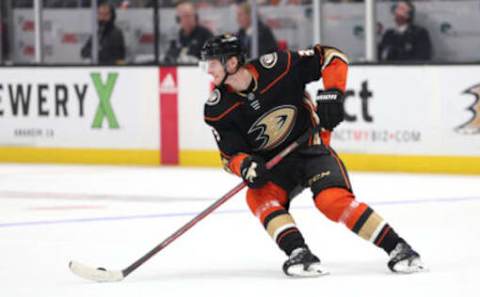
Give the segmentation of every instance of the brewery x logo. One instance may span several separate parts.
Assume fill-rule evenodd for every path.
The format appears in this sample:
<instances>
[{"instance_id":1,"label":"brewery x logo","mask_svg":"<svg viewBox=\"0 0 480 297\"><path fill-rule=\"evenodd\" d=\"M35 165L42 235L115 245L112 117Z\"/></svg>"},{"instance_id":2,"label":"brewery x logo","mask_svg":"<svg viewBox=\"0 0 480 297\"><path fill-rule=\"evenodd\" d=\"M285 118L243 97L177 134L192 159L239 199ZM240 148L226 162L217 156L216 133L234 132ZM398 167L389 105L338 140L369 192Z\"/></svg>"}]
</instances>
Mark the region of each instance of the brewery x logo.
<instances>
[{"instance_id":1,"label":"brewery x logo","mask_svg":"<svg viewBox=\"0 0 480 297\"><path fill-rule=\"evenodd\" d=\"M100 73L91 73L91 77L95 87L97 93L99 98L99 104L97 108L93 123L91 128L101 128L103 120L106 118L110 129L119 128L118 122L112 108L110 101L116 81L118 77L118 73L109 73L106 82L103 84Z\"/></svg>"}]
</instances>

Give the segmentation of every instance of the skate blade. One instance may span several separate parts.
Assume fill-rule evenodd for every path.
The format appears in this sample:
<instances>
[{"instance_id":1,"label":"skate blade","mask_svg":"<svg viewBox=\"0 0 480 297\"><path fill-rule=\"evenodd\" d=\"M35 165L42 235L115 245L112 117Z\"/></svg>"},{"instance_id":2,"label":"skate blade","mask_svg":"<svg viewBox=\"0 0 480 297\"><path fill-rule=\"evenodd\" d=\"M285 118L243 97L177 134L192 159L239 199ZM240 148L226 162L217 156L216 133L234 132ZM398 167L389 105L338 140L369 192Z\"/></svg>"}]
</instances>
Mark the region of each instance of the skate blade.
<instances>
[{"instance_id":1,"label":"skate blade","mask_svg":"<svg viewBox=\"0 0 480 297\"><path fill-rule=\"evenodd\" d=\"M298 278L306 277L311 277L309 278L325 276L329 274L329 272L323 268L320 264L314 264L310 265L305 271L303 264L300 264L296 265L290 266L287 272L288 275L292 277L300 277Z\"/></svg>"},{"instance_id":2,"label":"skate blade","mask_svg":"<svg viewBox=\"0 0 480 297\"><path fill-rule=\"evenodd\" d=\"M421 260L420 258L415 258L417 259L409 260L407 259L403 261L398 262L393 268L393 269L395 273L404 274L410 274L423 272L427 272L429 270L428 269Z\"/></svg>"}]
</instances>

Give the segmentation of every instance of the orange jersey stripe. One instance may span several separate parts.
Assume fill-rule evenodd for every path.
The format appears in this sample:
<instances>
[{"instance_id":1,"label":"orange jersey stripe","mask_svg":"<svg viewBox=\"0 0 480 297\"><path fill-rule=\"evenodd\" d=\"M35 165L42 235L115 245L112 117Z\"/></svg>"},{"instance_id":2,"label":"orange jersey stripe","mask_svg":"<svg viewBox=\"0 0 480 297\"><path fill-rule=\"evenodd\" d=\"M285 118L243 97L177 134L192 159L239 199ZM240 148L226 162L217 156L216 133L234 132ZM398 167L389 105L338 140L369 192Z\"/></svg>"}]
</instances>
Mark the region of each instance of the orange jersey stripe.
<instances>
[{"instance_id":1,"label":"orange jersey stripe","mask_svg":"<svg viewBox=\"0 0 480 297\"><path fill-rule=\"evenodd\" d=\"M245 67L255 79L256 80L258 81L259 77L259 74L255 67L251 64L247 64Z\"/></svg>"},{"instance_id":2,"label":"orange jersey stripe","mask_svg":"<svg viewBox=\"0 0 480 297\"><path fill-rule=\"evenodd\" d=\"M349 189L351 189L351 185L347 177L347 175L343 167L341 162L338 157L332 150L330 147L327 147L327 148L330 152L337 162L341 171L343 177Z\"/></svg>"},{"instance_id":3,"label":"orange jersey stripe","mask_svg":"<svg viewBox=\"0 0 480 297\"><path fill-rule=\"evenodd\" d=\"M296 232L299 232L297 228L292 228L292 229L286 232L285 232L279 236L276 240L277 244L278 243L285 237L289 234Z\"/></svg>"},{"instance_id":4,"label":"orange jersey stripe","mask_svg":"<svg viewBox=\"0 0 480 297\"><path fill-rule=\"evenodd\" d=\"M229 155L220 150L220 152L221 156L227 159L230 159L231 157L231 155Z\"/></svg>"},{"instance_id":5,"label":"orange jersey stripe","mask_svg":"<svg viewBox=\"0 0 480 297\"><path fill-rule=\"evenodd\" d=\"M389 230L390 232L390 228L391 227L387 226L381 235L374 244L378 246L379 246L388 232Z\"/></svg>"},{"instance_id":6,"label":"orange jersey stripe","mask_svg":"<svg viewBox=\"0 0 480 297\"><path fill-rule=\"evenodd\" d=\"M272 87L282 78L289 72L291 65L291 53L289 52L287 52L288 56L288 61L287 66L284 72L283 72L273 81L263 89L260 92L260 94L264 94L266 92Z\"/></svg>"},{"instance_id":7,"label":"orange jersey stripe","mask_svg":"<svg viewBox=\"0 0 480 297\"><path fill-rule=\"evenodd\" d=\"M211 121L217 121L221 119L236 108L242 104L239 102L237 102L227 110L218 116L214 117L205 117L206 120Z\"/></svg>"}]
</instances>

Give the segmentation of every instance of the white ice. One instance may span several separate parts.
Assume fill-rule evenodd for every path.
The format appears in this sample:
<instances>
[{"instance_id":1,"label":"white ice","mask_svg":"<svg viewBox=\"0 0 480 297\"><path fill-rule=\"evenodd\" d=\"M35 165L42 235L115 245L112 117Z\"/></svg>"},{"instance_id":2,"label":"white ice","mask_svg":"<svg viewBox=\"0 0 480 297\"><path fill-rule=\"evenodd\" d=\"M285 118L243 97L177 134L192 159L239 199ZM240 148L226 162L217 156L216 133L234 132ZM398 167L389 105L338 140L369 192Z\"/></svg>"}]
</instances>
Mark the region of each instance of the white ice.
<instances>
[{"instance_id":1,"label":"white ice","mask_svg":"<svg viewBox=\"0 0 480 297\"><path fill-rule=\"evenodd\" d=\"M369 203L405 238L420 252L430 272L410 275L396 275L388 272L386 253L359 238L342 226L330 222L312 206L311 194L306 191L292 202L292 212L309 245L330 271L331 275L313 279L290 279L283 275L281 268L285 255L279 251L255 217L248 211L242 191L119 283L94 283L78 278L69 271L67 264L71 259L110 269L123 269L148 251L238 183L239 179L218 169L203 169L30 165L0 165L0 297L70 296L80 297L93 296L279 296L436 296L478 296L480 259L480 176L351 173L351 179L358 199Z\"/></svg>"}]
</instances>

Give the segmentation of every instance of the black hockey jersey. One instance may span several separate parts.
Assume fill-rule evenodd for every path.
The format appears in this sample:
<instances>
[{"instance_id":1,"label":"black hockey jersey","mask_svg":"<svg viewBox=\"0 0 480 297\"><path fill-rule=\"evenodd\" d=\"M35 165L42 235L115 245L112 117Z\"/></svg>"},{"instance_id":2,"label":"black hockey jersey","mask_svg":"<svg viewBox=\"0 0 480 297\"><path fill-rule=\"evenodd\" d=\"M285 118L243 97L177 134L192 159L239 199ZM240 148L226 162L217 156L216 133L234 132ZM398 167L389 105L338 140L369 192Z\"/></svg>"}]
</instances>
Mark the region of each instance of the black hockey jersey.
<instances>
[{"instance_id":1,"label":"black hockey jersey","mask_svg":"<svg viewBox=\"0 0 480 297\"><path fill-rule=\"evenodd\" d=\"M319 120L315 111L315 105L306 92L305 87L308 83L323 78L325 89L335 88L345 92L347 68L347 58L343 53L334 48L317 45L312 49L295 52L291 51L279 51L264 55L244 66L253 76L252 86L246 92L236 92L227 85L223 85L217 88L212 92L205 105L204 113L206 123L212 127L215 138L221 153L222 160L225 168L238 174L238 166L231 163L236 155L255 154L268 160L305 132L309 128L317 125Z\"/></svg>"}]
</instances>

